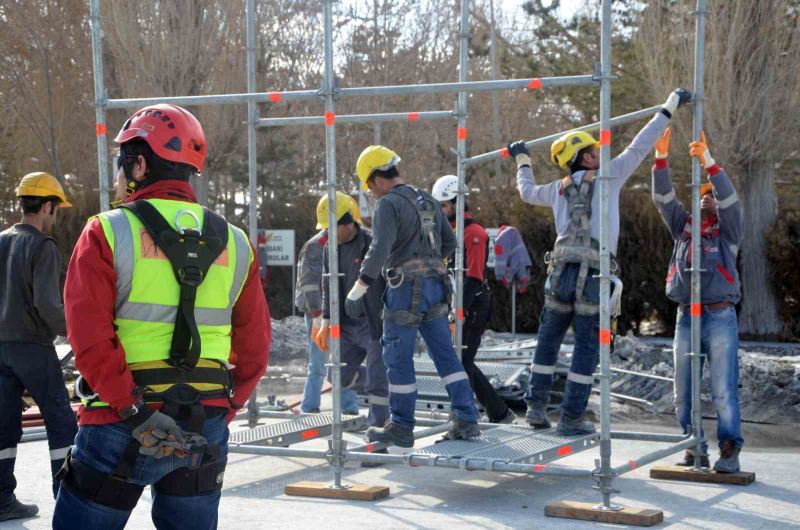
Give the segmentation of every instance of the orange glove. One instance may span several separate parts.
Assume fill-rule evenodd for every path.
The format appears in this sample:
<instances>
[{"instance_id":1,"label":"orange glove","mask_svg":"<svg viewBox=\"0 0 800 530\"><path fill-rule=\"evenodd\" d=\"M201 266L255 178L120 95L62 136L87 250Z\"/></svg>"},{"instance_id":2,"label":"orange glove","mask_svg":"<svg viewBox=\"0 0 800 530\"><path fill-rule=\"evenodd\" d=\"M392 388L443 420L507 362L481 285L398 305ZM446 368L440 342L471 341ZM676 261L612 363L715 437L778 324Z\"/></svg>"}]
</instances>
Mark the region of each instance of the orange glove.
<instances>
[{"instance_id":1,"label":"orange glove","mask_svg":"<svg viewBox=\"0 0 800 530\"><path fill-rule=\"evenodd\" d=\"M319 333L323 320L322 316L312 318L312 323L311 334L312 340L315 340L318 333Z\"/></svg>"},{"instance_id":2,"label":"orange glove","mask_svg":"<svg viewBox=\"0 0 800 530\"><path fill-rule=\"evenodd\" d=\"M330 326L329 324L329 320L323 319L319 330L317 333L312 335L314 341L317 346L321 351L326 352L328 351L328 343Z\"/></svg>"},{"instance_id":3,"label":"orange glove","mask_svg":"<svg viewBox=\"0 0 800 530\"><path fill-rule=\"evenodd\" d=\"M662 159L667 158L669 151L669 147L671 132L671 130L668 126L663 134L658 139L655 143L655 159Z\"/></svg>"},{"instance_id":4,"label":"orange glove","mask_svg":"<svg viewBox=\"0 0 800 530\"><path fill-rule=\"evenodd\" d=\"M716 163L711 156L707 146L707 141L704 132L701 130L701 140L692 142L690 144L690 156L698 158L699 161L703 167L707 169L711 167Z\"/></svg>"}]
</instances>

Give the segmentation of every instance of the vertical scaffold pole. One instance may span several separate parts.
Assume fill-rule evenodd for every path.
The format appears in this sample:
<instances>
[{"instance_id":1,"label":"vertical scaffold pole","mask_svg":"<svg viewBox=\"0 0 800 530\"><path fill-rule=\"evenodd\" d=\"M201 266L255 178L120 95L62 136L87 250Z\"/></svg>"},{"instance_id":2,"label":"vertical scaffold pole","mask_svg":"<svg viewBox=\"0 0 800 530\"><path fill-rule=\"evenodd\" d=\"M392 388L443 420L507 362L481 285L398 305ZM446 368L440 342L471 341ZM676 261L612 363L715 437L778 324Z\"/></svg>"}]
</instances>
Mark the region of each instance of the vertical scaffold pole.
<instances>
[{"instance_id":1,"label":"vertical scaffold pole","mask_svg":"<svg viewBox=\"0 0 800 530\"><path fill-rule=\"evenodd\" d=\"M490 57L492 80L496 80L498 76L496 23L494 5L494 1L490 0L490 22L491 26L490 31ZM492 109L493 139L495 145L500 145L501 141L499 95L499 91L492 91ZM495 176L495 185L498 184L502 173L502 163L501 158L497 157L494 162Z\"/></svg>"},{"instance_id":2,"label":"vertical scaffold pole","mask_svg":"<svg viewBox=\"0 0 800 530\"><path fill-rule=\"evenodd\" d=\"M456 229L457 247L455 255L455 266L456 288L455 299L456 329L454 345L459 359L461 358L463 346L463 327L464 313L463 309L464 261L464 224L465 202L467 191L465 179L465 168L463 161L466 157L467 125L467 92L459 92L457 102L457 172L458 182L456 212ZM469 0L461 0L460 43L459 66L459 82L466 82L468 78L469 60L468 56L469 42Z\"/></svg>"},{"instance_id":3,"label":"vertical scaffold pole","mask_svg":"<svg viewBox=\"0 0 800 530\"><path fill-rule=\"evenodd\" d=\"M102 40L101 22L99 0L89 0L93 63L95 102L97 146L98 162L99 198L101 211L106 211L110 209L109 194L109 186L107 142L106 99L103 75Z\"/></svg>"},{"instance_id":4,"label":"vertical scaffold pole","mask_svg":"<svg viewBox=\"0 0 800 530\"><path fill-rule=\"evenodd\" d=\"M256 178L257 166L256 124L258 117L256 103L251 101L247 103L248 172L249 192L248 198L249 210L249 238L255 248L257 245L257 219L258 207ZM254 93L256 89L255 34L255 0L246 0L246 33L247 87L249 93ZM250 396L248 404L248 421L250 428L254 428L258 420L257 387Z\"/></svg>"},{"instance_id":5,"label":"vertical scaffold pole","mask_svg":"<svg viewBox=\"0 0 800 530\"><path fill-rule=\"evenodd\" d=\"M701 379L701 315L702 311L701 300L701 280L702 264L700 259L694 259L691 265L691 354L692 431L699 441L694 449L694 469L701 470L702 445L702 417L700 391ZM699 141L703 125L704 85L704 48L706 5L705 0L697 0L695 16L696 16L693 109L693 140ZM698 158L692 158L692 220L692 240L691 244L692 256L702 256L700 229L701 210L700 206L701 168Z\"/></svg>"},{"instance_id":6,"label":"vertical scaffold pole","mask_svg":"<svg viewBox=\"0 0 800 530\"><path fill-rule=\"evenodd\" d=\"M601 397L600 412L601 433L600 444L600 464L598 472L599 488L602 495L602 504L597 508L603 510L616 510L620 508L611 505L611 497L613 476L611 462L610 389L610 344L611 340L610 321L610 263L609 234L610 222L609 199L610 130L611 94L611 0L602 0L601 34L600 101L600 161L598 178L600 211L599 225L600 267L599 349L600 367L600 393Z\"/></svg>"},{"instance_id":7,"label":"vertical scaffold pole","mask_svg":"<svg viewBox=\"0 0 800 530\"><path fill-rule=\"evenodd\" d=\"M326 160L328 206L328 247L330 310L330 356L332 380L333 420L331 444L331 464L334 474L334 487L342 487L341 479L344 455L344 446L342 438L341 406L340 327L339 310L340 306L337 235L335 227L337 226L336 185L335 116L334 92L333 47L332 0L325 0L323 4L324 15L324 68L323 92L325 104Z\"/></svg>"}]
</instances>

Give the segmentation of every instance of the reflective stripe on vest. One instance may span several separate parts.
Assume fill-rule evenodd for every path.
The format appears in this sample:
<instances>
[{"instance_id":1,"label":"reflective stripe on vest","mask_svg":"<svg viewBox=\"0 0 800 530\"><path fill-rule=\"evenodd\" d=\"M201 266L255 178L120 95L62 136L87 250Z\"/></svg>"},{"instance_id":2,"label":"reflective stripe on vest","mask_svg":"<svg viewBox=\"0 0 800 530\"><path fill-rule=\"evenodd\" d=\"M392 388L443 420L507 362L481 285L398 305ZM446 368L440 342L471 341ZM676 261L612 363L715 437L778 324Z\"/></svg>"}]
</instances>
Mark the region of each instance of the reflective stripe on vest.
<instances>
[{"instance_id":1,"label":"reflective stripe on vest","mask_svg":"<svg viewBox=\"0 0 800 530\"><path fill-rule=\"evenodd\" d=\"M154 245L141 222L133 213L121 208L98 215L113 253L116 278L115 323L118 327L117 334L124 348L128 364L168 359L179 296L179 286L169 262L163 252ZM230 340L232 310L242 288L253 256L246 236L239 229L229 225L228 243L226 249L211 267L198 290L195 315L202 341L201 358L228 361L231 349ZM170 222L182 209L196 213L202 224L203 210L198 204L154 199L148 201Z\"/></svg>"}]
</instances>

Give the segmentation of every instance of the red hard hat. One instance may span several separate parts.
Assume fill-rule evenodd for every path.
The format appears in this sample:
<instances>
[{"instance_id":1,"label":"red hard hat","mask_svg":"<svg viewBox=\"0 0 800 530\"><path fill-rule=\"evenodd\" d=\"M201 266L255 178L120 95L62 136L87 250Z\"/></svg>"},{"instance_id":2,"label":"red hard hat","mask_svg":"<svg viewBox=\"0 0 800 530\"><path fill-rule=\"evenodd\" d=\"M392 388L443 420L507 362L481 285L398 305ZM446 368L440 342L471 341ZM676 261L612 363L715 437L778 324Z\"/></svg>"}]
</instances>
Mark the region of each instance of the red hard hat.
<instances>
[{"instance_id":1,"label":"red hard hat","mask_svg":"<svg viewBox=\"0 0 800 530\"><path fill-rule=\"evenodd\" d=\"M198 173L203 171L206 158L207 147L203 128L197 119L189 112L181 107L169 104L158 104L145 107L139 110L129 118L113 141L121 144L137 138L144 140L159 157L174 162L187 164L195 168Z\"/></svg>"}]
</instances>

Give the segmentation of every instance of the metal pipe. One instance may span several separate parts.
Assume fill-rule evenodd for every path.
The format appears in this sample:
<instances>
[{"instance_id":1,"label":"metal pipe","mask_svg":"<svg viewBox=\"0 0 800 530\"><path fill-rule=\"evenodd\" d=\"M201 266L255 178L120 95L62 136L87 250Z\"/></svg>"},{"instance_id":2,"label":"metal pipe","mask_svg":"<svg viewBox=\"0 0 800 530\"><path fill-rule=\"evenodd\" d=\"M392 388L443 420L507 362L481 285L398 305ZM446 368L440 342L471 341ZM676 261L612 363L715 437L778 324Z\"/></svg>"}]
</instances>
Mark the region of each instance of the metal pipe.
<instances>
[{"instance_id":1,"label":"metal pipe","mask_svg":"<svg viewBox=\"0 0 800 530\"><path fill-rule=\"evenodd\" d=\"M652 406L653 402L640 398L623 394L611 392L610 395L612 397L624 401L628 401L645 405ZM592 393L602 394L601 393L600 389L593 388Z\"/></svg>"},{"instance_id":2,"label":"metal pipe","mask_svg":"<svg viewBox=\"0 0 800 530\"><path fill-rule=\"evenodd\" d=\"M628 440L645 441L662 442L675 443L684 441L690 438L692 435L667 434L661 433L618 431L611 431L611 438L618 440Z\"/></svg>"},{"instance_id":3,"label":"metal pipe","mask_svg":"<svg viewBox=\"0 0 800 530\"><path fill-rule=\"evenodd\" d=\"M609 232L611 220L609 186L610 144L611 74L611 0L602 0L601 29L600 106L600 160L598 173L600 214L599 225L600 266L599 325L600 389L601 393L600 416L601 429L600 450L599 489L602 494L602 509L617 509L611 505L612 480L611 463L610 382L610 281L611 277L610 268Z\"/></svg>"},{"instance_id":4,"label":"metal pipe","mask_svg":"<svg viewBox=\"0 0 800 530\"><path fill-rule=\"evenodd\" d=\"M692 260L691 275L691 376L692 431L697 438L697 443L694 449L694 469L700 471L703 452L702 447L703 439L701 401L700 392L702 367L701 362L701 283L702 263L700 259ZM704 44L706 5L705 0L697 0L696 15L694 82L693 107L693 139L699 142L703 126L704 96ZM702 256L700 229L701 209L700 205L701 169L698 158L692 157L692 217L696 222L692 223L691 248L693 256Z\"/></svg>"},{"instance_id":5,"label":"metal pipe","mask_svg":"<svg viewBox=\"0 0 800 530\"><path fill-rule=\"evenodd\" d=\"M516 301L517 283L515 279L512 283L511 291L512 305L512 322L511 326L512 330L512 340L516 340L516 309L517 305Z\"/></svg>"},{"instance_id":6,"label":"metal pipe","mask_svg":"<svg viewBox=\"0 0 800 530\"><path fill-rule=\"evenodd\" d=\"M405 121L413 123L417 122L453 118L454 116L454 111L422 111L418 112L406 112L371 114L336 115L336 123L371 123L384 122ZM325 116L305 116L301 117L282 117L259 119L257 122L257 127L271 127L301 125L324 125L325 121Z\"/></svg>"},{"instance_id":7,"label":"metal pipe","mask_svg":"<svg viewBox=\"0 0 800 530\"><path fill-rule=\"evenodd\" d=\"M324 67L323 92L325 100L325 129L327 186L328 202L328 236L329 292L331 337L330 346L332 396L333 400L333 420L331 442L331 464L334 474L334 487L341 487L341 478L344 461L344 454L341 401L340 335L338 331L340 327L339 274L338 266L337 217L336 183L335 118L334 87L332 0L324 0L323 5L324 31Z\"/></svg>"},{"instance_id":8,"label":"metal pipe","mask_svg":"<svg viewBox=\"0 0 800 530\"><path fill-rule=\"evenodd\" d=\"M97 146L99 189L100 211L106 211L110 209L107 141L106 104L103 74L102 41L101 22L99 0L89 0L94 84Z\"/></svg>"},{"instance_id":9,"label":"metal pipe","mask_svg":"<svg viewBox=\"0 0 800 530\"><path fill-rule=\"evenodd\" d=\"M258 210L256 173L257 169L257 149L255 123L257 119L257 112L256 103L248 100L247 107L248 174L249 190L249 238L253 247L257 247L257 216ZM246 0L246 54L247 82L248 92L254 93L256 89L255 34L255 0ZM251 428L255 427L258 421L257 386L253 391L248 402L248 423Z\"/></svg>"},{"instance_id":10,"label":"metal pipe","mask_svg":"<svg viewBox=\"0 0 800 530\"><path fill-rule=\"evenodd\" d=\"M467 123L467 92L460 91L457 98L456 111L458 120L457 131L457 169L456 232L457 246L455 254L455 264L454 271L456 283L455 302L455 328L454 347L459 360L462 358L464 313L463 304L464 268L464 217L466 207L465 203L467 192L465 177L465 167L462 162L466 157ZM468 79L469 59L469 0L461 0L461 7L459 65L459 84L466 84Z\"/></svg>"},{"instance_id":11,"label":"metal pipe","mask_svg":"<svg viewBox=\"0 0 800 530\"><path fill-rule=\"evenodd\" d=\"M668 447L645 455L636 459L629 460L626 464L611 469L611 473L616 476L657 461L665 457L676 453L693 446L697 443L698 438L692 437Z\"/></svg>"},{"instance_id":12,"label":"metal pipe","mask_svg":"<svg viewBox=\"0 0 800 530\"><path fill-rule=\"evenodd\" d=\"M244 444L240 445L234 444L230 444L228 448L229 453L251 454L265 456L272 456L288 458L292 457L301 458L327 459L330 455L325 451L320 450L302 449L287 447L281 447L259 446Z\"/></svg>"},{"instance_id":13,"label":"metal pipe","mask_svg":"<svg viewBox=\"0 0 800 530\"><path fill-rule=\"evenodd\" d=\"M498 76L497 53L497 45L496 24L494 6L494 0L490 0L489 6L490 10L490 60L492 79L496 80ZM499 98L499 94L496 90L491 93L492 101L492 114L493 140L497 146L501 143ZM497 158L494 165L495 174L494 178L498 181L502 172L502 165L501 160Z\"/></svg>"},{"instance_id":14,"label":"metal pipe","mask_svg":"<svg viewBox=\"0 0 800 530\"><path fill-rule=\"evenodd\" d=\"M140 98L120 98L107 100L107 109L137 107L162 103L184 106L215 105L257 103L272 103L288 101L316 100L320 98L319 90L301 90L298 91L224 94L189 96Z\"/></svg>"},{"instance_id":15,"label":"metal pipe","mask_svg":"<svg viewBox=\"0 0 800 530\"><path fill-rule=\"evenodd\" d=\"M662 376L640 372L633 371L619 368L611 367L612 372L627 374L632 375L658 380L674 383L674 379Z\"/></svg>"},{"instance_id":16,"label":"metal pipe","mask_svg":"<svg viewBox=\"0 0 800 530\"><path fill-rule=\"evenodd\" d=\"M612 127L617 126L651 117L656 112L663 107L660 105L650 107L612 118L608 124ZM592 131L600 129L600 121L590 124L566 131L560 132L526 142L526 146L530 149L540 146L547 146L567 132L576 131ZM508 156L505 147L465 159L463 164L470 166L481 164L489 161L495 159Z\"/></svg>"},{"instance_id":17,"label":"metal pipe","mask_svg":"<svg viewBox=\"0 0 800 530\"><path fill-rule=\"evenodd\" d=\"M38 441L47 439L47 432L36 432L38 433L23 434L20 440L20 443Z\"/></svg>"}]
</instances>

